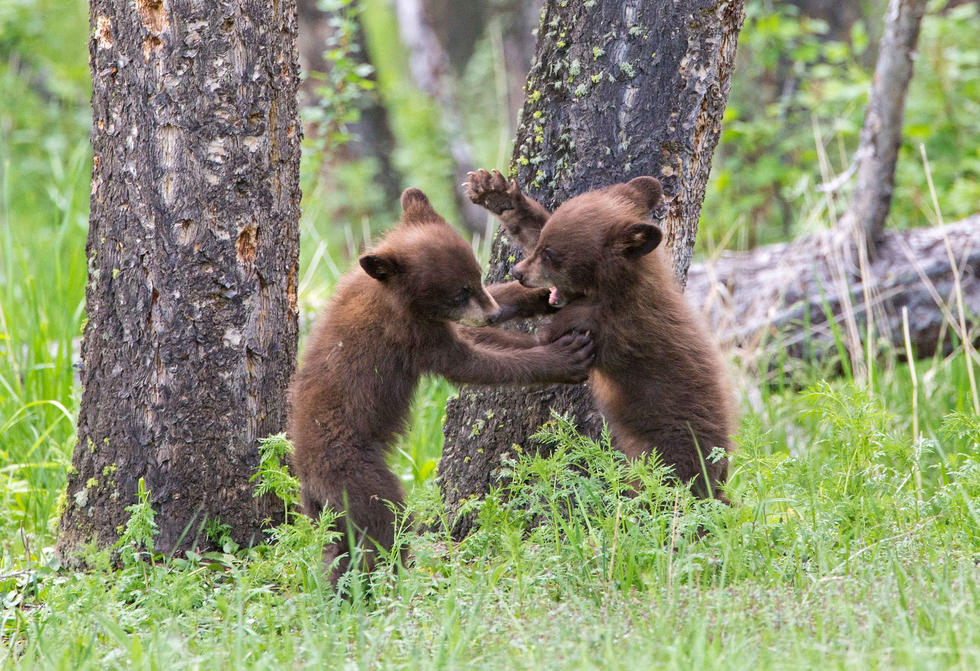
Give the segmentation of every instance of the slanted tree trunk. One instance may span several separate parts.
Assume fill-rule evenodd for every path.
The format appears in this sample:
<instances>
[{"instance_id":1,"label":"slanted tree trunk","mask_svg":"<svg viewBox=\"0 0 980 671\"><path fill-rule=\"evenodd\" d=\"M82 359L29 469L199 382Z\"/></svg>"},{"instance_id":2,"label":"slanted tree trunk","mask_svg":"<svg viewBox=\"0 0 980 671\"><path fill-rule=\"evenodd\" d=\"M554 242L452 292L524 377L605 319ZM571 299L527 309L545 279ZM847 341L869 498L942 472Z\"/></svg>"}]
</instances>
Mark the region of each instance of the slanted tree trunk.
<instances>
[{"instance_id":1,"label":"slanted tree trunk","mask_svg":"<svg viewBox=\"0 0 980 671\"><path fill-rule=\"evenodd\" d=\"M285 390L294 364L297 332L297 284L300 126L297 114L296 4L294 0L192 3L165 0L91 0L90 60L93 85L93 169L87 254L89 267L83 347L82 398L65 512L60 521L58 551L69 559L89 540L104 548L113 545L128 515L124 507L135 502L138 478L145 478L159 526L155 549L167 553L207 543L201 537L202 522L213 519L229 526L232 538L243 545L262 539L262 527L282 509L275 500L253 498L258 438L284 428Z\"/></svg>"},{"instance_id":2,"label":"slanted tree trunk","mask_svg":"<svg viewBox=\"0 0 980 671\"><path fill-rule=\"evenodd\" d=\"M741 0L702 0L680 3L670 1L606 0L589 3L547 1L534 60L526 85L526 99L512 159L519 184L533 197L549 208L579 193L642 175L658 176L672 200L665 220L666 236L676 277L683 284L690 261L700 208L727 97L737 38L744 14ZM473 519L457 514L462 503L485 493L496 477L502 458L515 444L530 448L529 436L549 418L550 408L575 416L581 429L595 435L602 424L585 386L554 386L535 389L465 388L447 405L446 441L440 468L441 489L457 538L468 532ZM494 244L488 281L502 281L521 251L500 234Z\"/></svg>"},{"instance_id":3,"label":"slanted tree trunk","mask_svg":"<svg viewBox=\"0 0 980 671\"><path fill-rule=\"evenodd\" d=\"M890 0L886 14L884 32L880 44L870 97L856 158L857 180L854 195L840 223L842 229L858 236L873 254L882 235L894 188L894 173L901 141L906 93L912 76L914 55L921 22L927 4L926 0Z\"/></svg>"}]
</instances>

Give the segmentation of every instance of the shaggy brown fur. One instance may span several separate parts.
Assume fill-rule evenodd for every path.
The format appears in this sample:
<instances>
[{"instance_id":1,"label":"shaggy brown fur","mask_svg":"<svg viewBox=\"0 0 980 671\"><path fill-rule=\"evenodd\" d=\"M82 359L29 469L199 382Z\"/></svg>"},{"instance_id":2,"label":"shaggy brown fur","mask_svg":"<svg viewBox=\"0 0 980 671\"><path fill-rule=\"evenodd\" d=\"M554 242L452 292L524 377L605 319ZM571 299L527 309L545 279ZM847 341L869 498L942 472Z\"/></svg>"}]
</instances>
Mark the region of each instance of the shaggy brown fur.
<instances>
[{"instance_id":1,"label":"shaggy brown fur","mask_svg":"<svg viewBox=\"0 0 980 671\"><path fill-rule=\"evenodd\" d=\"M597 404L610 426L614 445L631 458L654 450L678 479L689 482L697 495L725 500L721 487L727 479L728 458L708 459L714 447L730 452L734 415L732 395L718 347L704 326L686 304L660 246L661 229L646 218L662 199L661 184L649 176L570 198L552 214L498 174L481 171L470 175L469 198L498 215L511 234L527 249L528 256L514 267L511 274L525 286L550 288L549 304L561 308L540 336L545 340L570 330L591 331L596 347L596 361L589 380Z\"/></svg>"},{"instance_id":2,"label":"shaggy brown fur","mask_svg":"<svg viewBox=\"0 0 980 671\"><path fill-rule=\"evenodd\" d=\"M443 221L420 190L408 189L402 196L403 219L372 251L359 258L359 267L341 280L332 299L310 336L302 362L291 384L288 433L295 446L293 465L300 480L304 513L316 518L325 506L346 512L348 540L328 549L324 561L331 562L354 542L363 548L366 568L374 567L374 548L391 549L394 539L394 509L402 504L402 491L397 478L388 469L384 458L395 435L403 429L413 392L422 373L438 373L455 382L480 384L573 382L585 380L593 349L587 334L570 335L542 345L529 335L509 333L493 338L494 329L469 329L453 322L484 324L500 316L500 309L481 285L481 271L469 245ZM531 304L542 302L541 292L524 292ZM333 573L334 582L348 568L345 558ZM503 288L501 296L515 290Z\"/></svg>"}]
</instances>

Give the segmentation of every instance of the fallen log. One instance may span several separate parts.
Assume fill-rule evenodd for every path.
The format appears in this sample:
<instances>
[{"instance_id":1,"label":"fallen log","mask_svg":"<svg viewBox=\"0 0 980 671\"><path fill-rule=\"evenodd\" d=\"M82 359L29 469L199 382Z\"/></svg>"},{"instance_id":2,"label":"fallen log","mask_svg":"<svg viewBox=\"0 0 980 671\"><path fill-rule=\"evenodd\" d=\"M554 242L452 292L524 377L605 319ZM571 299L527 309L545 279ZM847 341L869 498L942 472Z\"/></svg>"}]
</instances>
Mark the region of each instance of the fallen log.
<instances>
[{"instance_id":1,"label":"fallen log","mask_svg":"<svg viewBox=\"0 0 980 671\"><path fill-rule=\"evenodd\" d=\"M956 294L960 292L969 341L975 345L980 341L980 214L947 226L884 232L872 260L853 253L839 231L832 230L788 243L772 245L745 252L727 252L715 259L690 266L686 293L691 304L702 310L724 347L735 348L744 360L757 363L762 370L772 370L774 357L823 361L838 354L842 343L852 364L860 367L868 341L876 347L889 344L904 353L903 308L907 309L911 347L916 357L928 357L963 341ZM956 262L956 274L950 262L951 253Z\"/></svg>"}]
</instances>

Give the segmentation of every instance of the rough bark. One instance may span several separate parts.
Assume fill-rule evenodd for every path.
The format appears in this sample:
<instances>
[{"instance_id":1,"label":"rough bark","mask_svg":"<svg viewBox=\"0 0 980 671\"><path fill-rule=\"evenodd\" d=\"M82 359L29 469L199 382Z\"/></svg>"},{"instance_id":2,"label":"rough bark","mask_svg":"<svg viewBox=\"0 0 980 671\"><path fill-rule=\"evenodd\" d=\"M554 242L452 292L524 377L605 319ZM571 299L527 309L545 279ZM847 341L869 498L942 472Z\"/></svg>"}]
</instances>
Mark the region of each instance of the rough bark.
<instances>
[{"instance_id":1,"label":"rough bark","mask_svg":"<svg viewBox=\"0 0 980 671\"><path fill-rule=\"evenodd\" d=\"M440 118L453 166L454 184L462 184L468 172L474 169L473 153L462 133L462 122L449 76L450 66L449 58L432 29L430 19L425 13L421 0L396 0L395 5L401 38L408 51L410 69L414 82L437 103L440 111ZM456 199L461 222L473 234L484 234L486 227L486 212L472 203L457 188Z\"/></svg>"},{"instance_id":2,"label":"rough bark","mask_svg":"<svg viewBox=\"0 0 980 671\"><path fill-rule=\"evenodd\" d=\"M926 0L890 0L885 19L885 28L880 44L869 102L856 156L857 178L854 195L841 221L841 229L855 232L865 241L870 251L874 252L882 235L894 188L894 173L901 141L906 93L912 76L914 55L921 22L927 4Z\"/></svg>"},{"instance_id":3,"label":"rough bark","mask_svg":"<svg viewBox=\"0 0 980 671\"><path fill-rule=\"evenodd\" d=\"M524 99L524 87L526 75L531 65L535 50L535 38L533 32L540 23L542 0L501 0L496 6L496 12L502 24L502 48L507 78L508 100L507 108L510 112L510 128L516 127L517 117Z\"/></svg>"},{"instance_id":4,"label":"rough bark","mask_svg":"<svg viewBox=\"0 0 980 671\"><path fill-rule=\"evenodd\" d=\"M264 522L281 514L281 504L269 498L256 499L249 479L258 463L257 439L284 429L286 387L294 365L297 331L296 284L297 280L300 128L297 113L296 6L294 0L201 3L179 0L92 0L90 17L94 160L87 253L89 267L83 347L82 398L65 511L60 522L58 550L69 559L90 540L103 548L113 545L128 515L124 508L136 501L137 479L146 478L159 528L155 549L167 553L195 546L209 547L200 530L205 519L229 525L231 537L242 545L261 540Z\"/></svg>"},{"instance_id":5,"label":"rough bark","mask_svg":"<svg viewBox=\"0 0 980 671\"><path fill-rule=\"evenodd\" d=\"M742 1L701 0L694 2L600 0L594 3L567 3L554 0L546 3L533 65L526 83L526 96L513 159L517 180L531 196L550 208L576 194L642 175L658 176L672 200L663 222L676 278L683 285L690 261L701 203L728 93L738 33L744 16ZM502 456L515 444L530 447L529 436L549 418L551 408L574 416L582 430L595 435L602 424L586 386L558 386L534 389L466 388L447 405L446 440L440 467L440 484L455 536L466 535L473 519L457 513L465 501L483 494L495 480ZM502 281L521 251L500 233L494 246L487 281Z\"/></svg>"},{"instance_id":6,"label":"rough bark","mask_svg":"<svg viewBox=\"0 0 980 671\"><path fill-rule=\"evenodd\" d=\"M717 260L692 266L688 278L688 300L696 309L703 310L723 345L737 348L744 361L774 374L785 375L797 367L790 359L822 361L837 355L835 330L844 340L852 365L861 366L869 312L872 319L874 337L904 352L902 308L908 309L910 339L916 356L929 357L939 349L948 349L957 327L953 274L943 238L947 235L960 271L960 282L971 340L980 339L980 214L949 226L884 232L875 258L866 265L862 275L852 276L846 269L831 233L743 252L725 254Z\"/></svg>"},{"instance_id":7,"label":"rough bark","mask_svg":"<svg viewBox=\"0 0 980 671\"><path fill-rule=\"evenodd\" d=\"M345 49L348 57L360 64L371 65L359 14L356 8L345 10L355 12L355 23L353 33L347 37L348 43L337 44L335 21L337 12L321 10L318 0L298 0L299 15L299 53L301 69L307 74L300 88L300 101L303 106L317 106L323 102L318 90L325 85L315 73L328 73L331 67L324 55L326 49L336 47ZM359 108L359 119L349 126L350 140L332 156L335 160L348 161L366 158L373 160L377 167L376 182L384 191L387 202L397 202L401 192L401 176L391 161L395 146L395 140L389 123L387 111L375 91L365 91ZM307 132L317 132L315 128L307 128ZM367 78L375 80L374 72Z\"/></svg>"}]
</instances>

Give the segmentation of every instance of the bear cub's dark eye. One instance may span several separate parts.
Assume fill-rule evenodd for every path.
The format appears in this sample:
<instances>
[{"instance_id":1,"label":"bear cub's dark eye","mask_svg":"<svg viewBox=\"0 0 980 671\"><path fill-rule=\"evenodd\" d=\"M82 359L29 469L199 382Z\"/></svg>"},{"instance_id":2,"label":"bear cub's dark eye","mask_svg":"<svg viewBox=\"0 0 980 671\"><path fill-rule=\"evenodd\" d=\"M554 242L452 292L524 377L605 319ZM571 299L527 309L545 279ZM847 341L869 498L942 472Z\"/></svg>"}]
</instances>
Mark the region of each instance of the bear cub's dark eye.
<instances>
[{"instance_id":1,"label":"bear cub's dark eye","mask_svg":"<svg viewBox=\"0 0 980 671\"><path fill-rule=\"evenodd\" d=\"M452 299L452 303L457 306L460 306L466 303L470 298L472 294L470 289L465 287L455 294Z\"/></svg>"},{"instance_id":2,"label":"bear cub's dark eye","mask_svg":"<svg viewBox=\"0 0 980 671\"><path fill-rule=\"evenodd\" d=\"M557 265L559 260L558 256L551 248L546 248L542 251L541 255L544 260L553 265Z\"/></svg>"}]
</instances>

